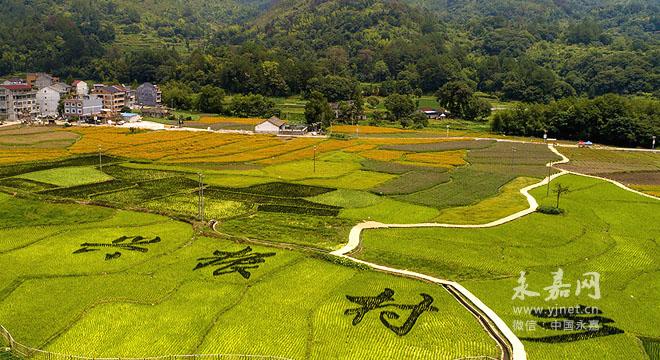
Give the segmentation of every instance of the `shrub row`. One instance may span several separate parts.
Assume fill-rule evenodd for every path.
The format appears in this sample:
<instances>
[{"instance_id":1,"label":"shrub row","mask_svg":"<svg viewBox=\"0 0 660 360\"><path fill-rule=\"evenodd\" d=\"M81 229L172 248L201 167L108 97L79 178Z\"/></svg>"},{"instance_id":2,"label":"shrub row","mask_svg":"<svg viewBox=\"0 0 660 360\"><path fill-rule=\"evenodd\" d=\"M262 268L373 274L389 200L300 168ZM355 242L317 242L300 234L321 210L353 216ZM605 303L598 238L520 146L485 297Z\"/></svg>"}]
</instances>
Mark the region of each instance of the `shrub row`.
<instances>
[{"instance_id":1,"label":"shrub row","mask_svg":"<svg viewBox=\"0 0 660 360\"><path fill-rule=\"evenodd\" d=\"M279 182L273 182L271 183L259 184L244 188L222 188L227 191L250 194L261 195L276 197L282 197L299 198L316 196L336 190L331 188L298 184Z\"/></svg>"},{"instance_id":2,"label":"shrub row","mask_svg":"<svg viewBox=\"0 0 660 360\"><path fill-rule=\"evenodd\" d=\"M432 152L456 150L471 149L481 149L488 148L497 142L494 140L462 140L460 141L447 141L432 143L410 144L394 144L384 145L380 147L382 149L404 151L409 152Z\"/></svg>"},{"instance_id":3,"label":"shrub row","mask_svg":"<svg viewBox=\"0 0 660 360\"><path fill-rule=\"evenodd\" d=\"M6 166L0 166L0 177L7 177L38 171L61 167L99 165L99 159L98 155L88 155L90 156L75 157L57 161L45 161L24 163L14 164ZM104 155L102 155L101 160L104 164L109 163L120 161L118 158Z\"/></svg>"},{"instance_id":4,"label":"shrub row","mask_svg":"<svg viewBox=\"0 0 660 360\"><path fill-rule=\"evenodd\" d=\"M271 204L263 204L258 206L258 211L269 212L299 214L322 216L337 216L339 213L339 209L323 208L307 207L291 206L287 205Z\"/></svg>"}]
</instances>

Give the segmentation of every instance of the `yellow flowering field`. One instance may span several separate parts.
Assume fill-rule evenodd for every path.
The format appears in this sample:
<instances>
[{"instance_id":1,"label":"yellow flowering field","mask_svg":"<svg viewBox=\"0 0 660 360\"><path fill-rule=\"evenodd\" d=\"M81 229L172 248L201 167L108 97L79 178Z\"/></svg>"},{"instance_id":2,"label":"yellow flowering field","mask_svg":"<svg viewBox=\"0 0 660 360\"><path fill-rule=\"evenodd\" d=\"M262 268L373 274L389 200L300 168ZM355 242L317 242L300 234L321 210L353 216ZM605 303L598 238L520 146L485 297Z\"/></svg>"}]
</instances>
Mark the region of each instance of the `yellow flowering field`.
<instances>
[{"instance_id":1,"label":"yellow flowering field","mask_svg":"<svg viewBox=\"0 0 660 360\"><path fill-rule=\"evenodd\" d=\"M37 149L39 148L17 149L0 149L0 164L8 164L13 163L37 161L54 159L67 156L68 152L64 149Z\"/></svg>"},{"instance_id":2,"label":"yellow flowering field","mask_svg":"<svg viewBox=\"0 0 660 360\"><path fill-rule=\"evenodd\" d=\"M333 140L332 139L327 141L319 140L308 147L295 151L282 154L282 155L261 160L256 162L263 164L274 164L304 159L312 159L314 156L314 146L316 146L316 155L318 156L324 153L345 149L353 145L353 141Z\"/></svg>"}]
</instances>

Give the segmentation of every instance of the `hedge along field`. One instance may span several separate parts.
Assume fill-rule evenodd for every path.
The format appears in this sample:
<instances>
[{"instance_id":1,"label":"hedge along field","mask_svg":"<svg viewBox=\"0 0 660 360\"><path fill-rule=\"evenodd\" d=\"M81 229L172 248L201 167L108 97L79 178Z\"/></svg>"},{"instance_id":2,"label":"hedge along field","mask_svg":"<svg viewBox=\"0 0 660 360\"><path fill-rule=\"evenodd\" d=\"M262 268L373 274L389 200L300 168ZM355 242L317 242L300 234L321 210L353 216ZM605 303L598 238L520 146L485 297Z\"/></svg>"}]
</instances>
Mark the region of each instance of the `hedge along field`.
<instances>
[{"instance_id":1,"label":"hedge along field","mask_svg":"<svg viewBox=\"0 0 660 360\"><path fill-rule=\"evenodd\" d=\"M400 268L405 268L459 281L495 311L512 327L514 321L543 321L535 316L515 314L514 306L544 307L585 305L596 306L603 311L602 316L615 322L608 324L626 333L569 342L548 343L525 340L525 345L530 358L551 359L561 358L646 359L639 337L660 338L660 310L657 306L657 294L660 290L660 255L657 244L656 234L660 233L660 206L657 201L628 192L604 181L576 176L558 177L554 182L568 186L574 191L562 197L561 205L566 211L565 215L555 216L536 213L498 227L485 229L466 229L432 228L371 230L364 233L362 251L356 255L363 259ZM589 272L600 272L601 300L594 300L583 294L577 297L574 293L576 281ZM564 282L571 284L570 297L547 302L543 300L549 293L542 288L552 284L552 272L560 268L564 270ZM512 301L520 271L526 271L529 290L540 292L541 296ZM538 325L536 331L517 331L519 337L539 338L556 335L578 333L542 329ZM545 188L538 188L531 192L543 204L554 203L554 196L545 199Z\"/></svg>"}]
</instances>

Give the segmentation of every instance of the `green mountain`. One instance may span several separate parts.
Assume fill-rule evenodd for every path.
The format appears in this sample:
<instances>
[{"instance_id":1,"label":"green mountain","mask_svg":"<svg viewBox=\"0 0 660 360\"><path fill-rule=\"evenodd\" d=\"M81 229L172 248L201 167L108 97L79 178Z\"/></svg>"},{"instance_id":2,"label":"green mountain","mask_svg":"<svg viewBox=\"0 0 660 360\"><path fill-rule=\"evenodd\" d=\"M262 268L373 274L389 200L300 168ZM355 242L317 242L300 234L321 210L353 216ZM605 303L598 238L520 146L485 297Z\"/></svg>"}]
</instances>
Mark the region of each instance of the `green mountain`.
<instances>
[{"instance_id":1,"label":"green mountain","mask_svg":"<svg viewBox=\"0 0 660 360\"><path fill-rule=\"evenodd\" d=\"M657 93L660 85L660 3L635 0L488 0L230 0L214 1L192 0L38 0L34 1L0 0L0 75L30 71L50 71L62 76L126 82L136 81L177 82L195 91L205 85L218 86L232 92L255 92L267 95L288 95L308 90L317 83L342 82L344 78L376 85L366 87L369 93L387 94L394 92L433 92L449 80L463 80L476 88L509 99L543 102L575 94L597 95L607 93Z\"/></svg>"}]
</instances>

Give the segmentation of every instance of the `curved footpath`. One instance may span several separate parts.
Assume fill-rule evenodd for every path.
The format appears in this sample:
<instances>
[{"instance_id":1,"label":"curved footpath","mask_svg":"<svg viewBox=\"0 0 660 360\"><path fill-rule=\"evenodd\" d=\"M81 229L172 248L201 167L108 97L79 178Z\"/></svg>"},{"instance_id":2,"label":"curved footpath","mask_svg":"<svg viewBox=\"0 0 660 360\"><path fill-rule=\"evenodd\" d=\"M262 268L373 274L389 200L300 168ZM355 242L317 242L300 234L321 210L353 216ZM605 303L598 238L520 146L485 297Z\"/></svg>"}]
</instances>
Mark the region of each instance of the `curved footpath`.
<instances>
[{"instance_id":1,"label":"curved footpath","mask_svg":"<svg viewBox=\"0 0 660 360\"><path fill-rule=\"evenodd\" d=\"M538 206L536 199L528 192L532 189L546 185L555 178L567 174L572 174L596 178L610 182L621 188L649 198L659 199L655 197L629 188L624 185L613 180L559 169L560 172L547 177L538 183L528 186L519 191L527 198L529 204L528 208L503 218L484 224L450 224L430 223L408 224L387 224L371 221L360 223L351 229L348 243L342 248L330 253L332 255L344 258L370 267L377 270L432 282L443 286L474 314L480 322L502 349L502 359L526 360L527 356L523 344L500 317L471 292L457 282L441 279L420 273L393 268L353 258L347 255L360 246L360 234L364 229L395 228L441 227L450 228L486 228L501 225L535 212ZM550 150L562 158L558 161L549 163L545 165L551 167L556 164L568 163L569 159L558 151L554 146L548 145ZM485 324L479 313L488 318ZM496 327L496 330L489 328L488 322ZM469 300L474 308L467 304L463 299ZM503 336L505 341L501 341Z\"/></svg>"}]
</instances>

